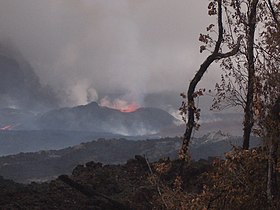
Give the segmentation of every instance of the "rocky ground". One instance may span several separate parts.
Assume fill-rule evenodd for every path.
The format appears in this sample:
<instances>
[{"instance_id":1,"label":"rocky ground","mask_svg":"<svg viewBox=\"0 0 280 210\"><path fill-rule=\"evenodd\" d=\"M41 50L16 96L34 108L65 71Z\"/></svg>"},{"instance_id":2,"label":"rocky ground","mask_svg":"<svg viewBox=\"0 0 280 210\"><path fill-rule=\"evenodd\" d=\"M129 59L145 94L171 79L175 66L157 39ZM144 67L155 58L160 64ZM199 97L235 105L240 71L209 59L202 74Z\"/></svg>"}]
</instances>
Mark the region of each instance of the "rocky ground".
<instances>
[{"instance_id":1,"label":"rocky ground","mask_svg":"<svg viewBox=\"0 0 280 210\"><path fill-rule=\"evenodd\" d=\"M18 184L12 181L1 179L0 184L1 189L0 196L0 203L1 209L65 209L69 210L74 209L104 209L108 210L113 209L160 209L161 207L155 202L160 192L160 186L153 181L153 177L157 177L157 183L161 182L171 186L179 173L184 180L184 189L193 193L202 189L203 182L199 177L210 168L209 162L201 160L188 165L178 160L171 161L167 159L151 163L147 159L142 156L135 156L135 158L128 160L126 164L122 165L102 165L101 163L89 162L84 165L78 165L69 176L63 175L48 183L33 183L26 185L22 184ZM161 165L166 166L165 173L159 173L158 170Z\"/></svg>"}]
</instances>

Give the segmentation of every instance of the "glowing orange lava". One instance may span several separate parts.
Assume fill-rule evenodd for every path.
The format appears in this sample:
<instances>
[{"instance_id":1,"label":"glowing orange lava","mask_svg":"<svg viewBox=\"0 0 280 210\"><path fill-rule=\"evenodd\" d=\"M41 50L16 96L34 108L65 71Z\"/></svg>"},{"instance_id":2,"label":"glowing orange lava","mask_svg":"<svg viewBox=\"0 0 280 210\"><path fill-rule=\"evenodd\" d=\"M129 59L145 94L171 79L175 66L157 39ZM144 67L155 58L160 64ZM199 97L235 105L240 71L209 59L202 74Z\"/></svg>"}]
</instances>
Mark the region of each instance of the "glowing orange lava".
<instances>
[{"instance_id":1,"label":"glowing orange lava","mask_svg":"<svg viewBox=\"0 0 280 210\"><path fill-rule=\"evenodd\" d=\"M132 112L136 111L139 107L140 106L136 103L134 102L130 104L129 104L124 107L119 108L120 111L123 112Z\"/></svg>"},{"instance_id":2,"label":"glowing orange lava","mask_svg":"<svg viewBox=\"0 0 280 210\"><path fill-rule=\"evenodd\" d=\"M7 125L5 126L0 128L0 131L11 130L13 126L11 125Z\"/></svg>"},{"instance_id":3,"label":"glowing orange lava","mask_svg":"<svg viewBox=\"0 0 280 210\"><path fill-rule=\"evenodd\" d=\"M135 102L133 102L129 103L128 101L121 99L117 99L111 100L107 97L104 97L104 98L100 100L100 106L106 107L118 110L122 112L133 112L137 110L137 109L141 107Z\"/></svg>"}]
</instances>

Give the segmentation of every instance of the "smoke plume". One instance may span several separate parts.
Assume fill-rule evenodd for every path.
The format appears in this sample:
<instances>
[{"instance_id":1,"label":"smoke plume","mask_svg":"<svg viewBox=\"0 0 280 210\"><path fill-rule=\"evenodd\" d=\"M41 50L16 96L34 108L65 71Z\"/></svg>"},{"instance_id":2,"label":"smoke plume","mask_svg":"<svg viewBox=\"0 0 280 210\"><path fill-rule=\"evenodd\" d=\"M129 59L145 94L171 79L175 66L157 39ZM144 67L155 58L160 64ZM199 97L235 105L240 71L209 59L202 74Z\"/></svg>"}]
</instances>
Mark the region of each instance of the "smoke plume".
<instances>
[{"instance_id":1,"label":"smoke plume","mask_svg":"<svg viewBox=\"0 0 280 210\"><path fill-rule=\"evenodd\" d=\"M174 1L166 0L66 0L47 0L43 1L33 0L9 0L0 2L0 43L11 42L31 65L43 86L48 85L54 90L56 95L60 100L60 106L69 106L87 103L93 101L111 104L122 103L125 107L133 103L144 107L148 96L155 95L163 95L171 92L177 95L186 88L187 83L198 68L203 57L199 53L198 34L202 32L209 22L207 15L207 0L178 0ZM163 103L169 103L170 99L167 94ZM214 80L216 76L209 75L208 82ZM209 86L207 82L202 85Z\"/></svg>"}]
</instances>

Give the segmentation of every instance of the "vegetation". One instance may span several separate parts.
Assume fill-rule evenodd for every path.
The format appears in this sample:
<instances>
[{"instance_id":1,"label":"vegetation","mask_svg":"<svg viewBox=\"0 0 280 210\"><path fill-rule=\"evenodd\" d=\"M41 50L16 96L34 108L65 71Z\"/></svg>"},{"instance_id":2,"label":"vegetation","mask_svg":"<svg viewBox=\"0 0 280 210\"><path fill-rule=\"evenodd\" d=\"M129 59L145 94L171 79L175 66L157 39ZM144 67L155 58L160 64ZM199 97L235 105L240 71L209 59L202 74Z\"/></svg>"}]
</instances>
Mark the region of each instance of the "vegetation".
<instances>
[{"instance_id":1,"label":"vegetation","mask_svg":"<svg viewBox=\"0 0 280 210\"><path fill-rule=\"evenodd\" d=\"M171 186L179 171L181 172L185 186L190 191L199 192L202 187L199 180L200 175L209 169L209 162L205 161L193 162L189 164L181 160L171 161L167 159L153 163L149 163L147 159L141 156L135 156L135 159L129 159L125 165L107 165L103 166L101 163L89 162L84 165L78 165L73 171L71 176L64 175L48 183L36 184L38 183L32 183L28 185L17 184L11 181L0 179L1 192L0 193L0 203L1 209L68 209L107 209L161 209L162 206L160 192L163 197L165 190L160 183L167 183L167 186ZM165 169L163 174L162 172L163 166ZM160 181L155 184L155 180Z\"/></svg>"},{"instance_id":2,"label":"vegetation","mask_svg":"<svg viewBox=\"0 0 280 210\"><path fill-rule=\"evenodd\" d=\"M215 159L207 172L200 175L199 182L201 187L199 192L190 190L185 183L186 181L184 176L179 176L173 179L173 186L171 185L162 187L164 190L161 196L162 199L158 199L159 203L166 209L237 209L280 209L280 204L279 197L275 197L271 201L267 199L267 187L266 183L267 179L267 164L268 158L266 148L262 147L249 150L244 150L240 148L235 148L226 154L226 160ZM280 171L278 166L276 171L278 176ZM279 180L277 184L279 185Z\"/></svg>"},{"instance_id":3,"label":"vegetation","mask_svg":"<svg viewBox=\"0 0 280 210\"><path fill-rule=\"evenodd\" d=\"M195 116L199 119L199 108L195 106L194 98L203 94L204 90L195 91L196 84L202 79L204 73L213 61L218 61L224 72L221 76L221 83L216 85L216 95L212 109L222 109L234 106L240 106L244 108L243 135L243 146L241 150L236 148L228 154L226 160L213 165L214 172L207 174L211 184L206 186L202 193L195 195L195 203L183 203L180 208L193 209L247 209L251 208L266 209L279 209L279 198L277 178L278 172L280 125L280 78L279 69L280 51L279 32L280 26L278 16L280 9L280 2L268 0L211 0L208 7L210 15L216 15L218 20L218 38L216 43L209 34L200 35L200 39L204 44L200 51L209 50L211 53L195 75L189 86L187 96L183 95L187 101L183 103L181 110L183 115L187 115L186 128L181 151L181 158L188 159L188 148L193 127L197 126L195 120ZM264 139L264 147L249 150L250 138L252 131ZM225 47L233 51L226 56L217 56ZM190 194L183 194L181 201L188 200ZM213 23L207 29L206 31L215 32ZM209 58L211 62L205 65Z\"/></svg>"},{"instance_id":4,"label":"vegetation","mask_svg":"<svg viewBox=\"0 0 280 210\"><path fill-rule=\"evenodd\" d=\"M218 37L216 42L211 36L215 31L215 24L207 27L208 34L201 34L199 40L204 43L200 48L201 52L207 50L212 52L201 65L190 84L187 94L181 94L187 100L182 104L181 111L186 123L186 129L180 154L180 159L172 161L168 159L163 159L151 164L145 157L137 156L124 165L104 166L99 163L90 162L84 165L77 166L73 171L71 176L61 176L49 183L25 185L20 185L0 179L4 189L0 194L0 205L7 209L35 208L58 209L116 209L116 206L125 209L233 209L280 209L279 179L280 169L279 141L280 137L280 75L279 71L280 53L280 27L278 16L280 9L280 1L262 0L210 0L209 7L209 15L217 17L218 22L216 30ZM235 147L225 155L225 159L212 158L208 160L191 161L188 152L193 129L199 127L197 121L200 115L200 109L196 106L194 98L204 94L205 90L196 90L196 86L202 79L208 68L213 62L218 62L224 72L221 78L221 83L216 85L216 97L212 108L221 109L240 105L244 111L243 148ZM249 148L252 131L263 139L264 144L256 148Z\"/></svg>"},{"instance_id":5,"label":"vegetation","mask_svg":"<svg viewBox=\"0 0 280 210\"><path fill-rule=\"evenodd\" d=\"M194 98L198 96L203 94L201 89L195 92L196 86L202 78L204 74L208 68L214 61L227 58L234 55L238 52L240 45L241 37L238 37L237 44L229 52L225 53L221 53L221 47L223 40L224 28L222 18L223 20L222 5L222 0L218 0L215 7L215 1L209 4L209 15L213 15L217 14L218 18L218 39L215 44L214 51L206 59L201 65L199 70L196 73L189 85L188 91L186 96L182 94L183 98L187 98L187 102L182 104L181 110L183 114L188 114L188 120L186 125L186 129L183 140L182 148L179 156L183 159L188 159L188 149L191 137L192 132L194 127L198 127L195 121L195 114L199 120L199 109L197 109L195 105ZM212 45L213 41L209 35L203 35L201 34L199 39L206 44ZM201 46L201 52L207 48L205 46ZM210 31L213 26L212 24L206 29Z\"/></svg>"},{"instance_id":6,"label":"vegetation","mask_svg":"<svg viewBox=\"0 0 280 210\"><path fill-rule=\"evenodd\" d=\"M135 156L135 159L129 159L125 165L107 165L103 166L101 163L89 162L84 165L78 165L73 171L71 176L64 175L48 183L36 184L38 183L32 183L28 185L17 184L11 181L0 179L1 192L0 193L0 205L2 209L116 209L116 206L123 207L119 209L242 209L280 209L280 204L279 199L268 200L266 194L267 163L268 157L266 147L248 150L244 150L239 148L235 148L230 152L226 154L226 159L222 160L214 158L207 160L193 161L187 162L183 160L174 160L164 159L151 163L145 158L141 156ZM276 170L278 175L280 171L279 165Z\"/></svg>"}]
</instances>

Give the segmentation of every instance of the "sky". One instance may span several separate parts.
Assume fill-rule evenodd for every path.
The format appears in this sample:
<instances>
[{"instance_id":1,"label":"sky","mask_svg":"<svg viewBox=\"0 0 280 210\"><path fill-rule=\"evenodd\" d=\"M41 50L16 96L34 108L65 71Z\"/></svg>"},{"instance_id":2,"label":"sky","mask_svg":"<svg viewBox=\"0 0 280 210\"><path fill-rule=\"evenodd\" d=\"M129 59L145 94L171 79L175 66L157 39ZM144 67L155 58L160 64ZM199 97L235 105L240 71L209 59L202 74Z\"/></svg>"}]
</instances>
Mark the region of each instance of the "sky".
<instances>
[{"instance_id":1,"label":"sky","mask_svg":"<svg viewBox=\"0 0 280 210\"><path fill-rule=\"evenodd\" d=\"M208 17L207 12L208 0L91 0L0 0L0 43L8 43L18 50L31 65L43 85L47 85L51 87L60 100L61 106L72 106L84 104L95 100L102 105L114 107L131 105L140 106L156 106L167 109L177 109L180 105L180 93L186 90L189 82L208 53L200 54L198 37L213 20ZM208 88L214 88L214 84L219 81L218 70L214 68L211 72L206 74L200 86Z\"/></svg>"}]
</instances>

